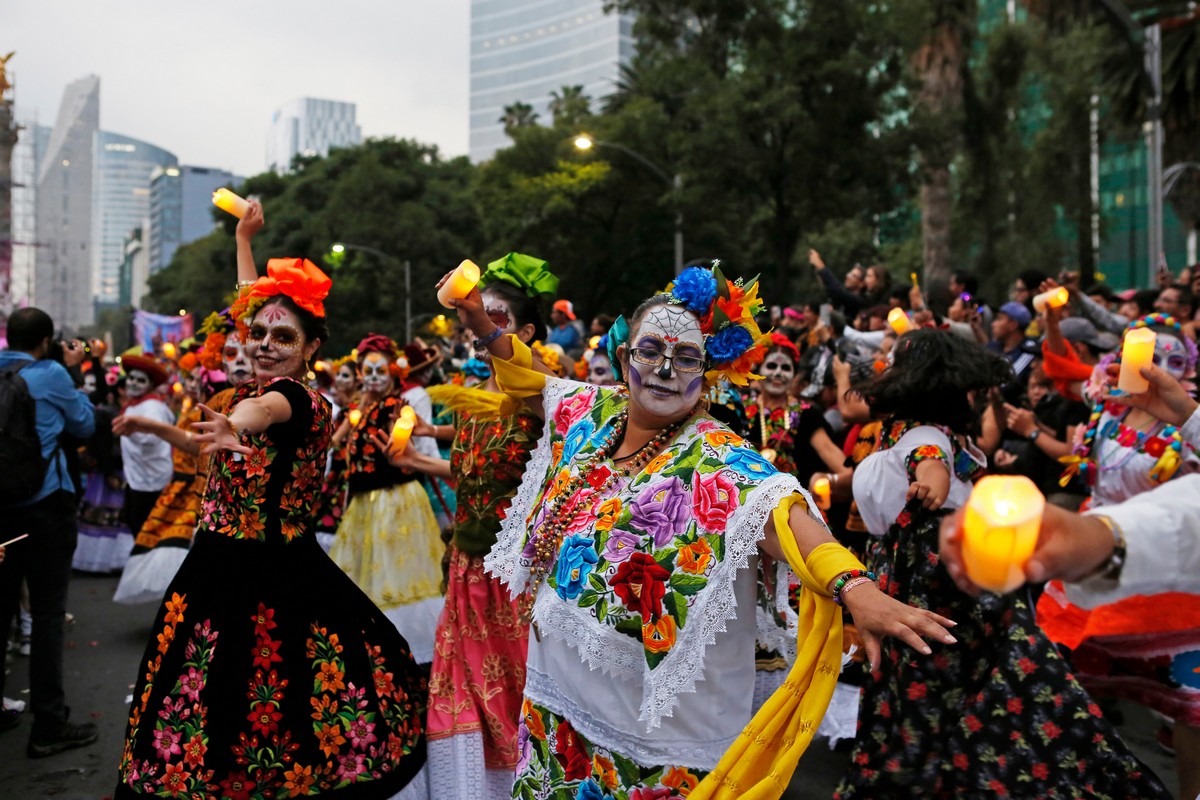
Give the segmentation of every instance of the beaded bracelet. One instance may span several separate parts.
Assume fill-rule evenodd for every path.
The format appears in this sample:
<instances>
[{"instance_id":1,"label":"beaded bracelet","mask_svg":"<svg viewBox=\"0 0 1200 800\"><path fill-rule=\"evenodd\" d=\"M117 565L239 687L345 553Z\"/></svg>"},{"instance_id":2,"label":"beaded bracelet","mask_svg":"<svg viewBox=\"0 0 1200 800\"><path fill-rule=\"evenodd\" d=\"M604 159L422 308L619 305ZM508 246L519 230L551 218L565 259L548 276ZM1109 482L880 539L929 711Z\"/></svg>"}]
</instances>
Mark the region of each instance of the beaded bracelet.
<instances>
[{"instance_id":1,"label":"beaded bracelet","mask_svg":"<svg viewBox=\"0 0 1200 800\"><path fill-rule=\"evenodd\" d=\"M867 583L875 583L872 579L864 576L850 581L844 586L842 588L837 597L840 605L844 605L843 601L846 594L852 589L860 585Z\"/></svg>"},{"instance_id":2,"label":"beaded bracelet","mask_svg":"<svg viewBox=\"0 0 1200 800\"><path fill-rule=\"evenodd\" d=\"M503 334L503 329L497 327L492 333L478 339L474 340L473 345L476 350L481 350L485 348L490 344L500 338Z\"/></svg>"},{"instance_id":3,"label":"beaded bracelet","mask_svg":"<svg viewBox=\"0 0 1200 800\"><path fill-rule=\"evenodd\" d=\"M833 586L832 595L834 602L842 605L841 595L848 583L857 578L865 578L871 581L877 580L876 574L870 571L860 570L855 569L844 573L838 577Z\"/></svg>"}]
</instances>

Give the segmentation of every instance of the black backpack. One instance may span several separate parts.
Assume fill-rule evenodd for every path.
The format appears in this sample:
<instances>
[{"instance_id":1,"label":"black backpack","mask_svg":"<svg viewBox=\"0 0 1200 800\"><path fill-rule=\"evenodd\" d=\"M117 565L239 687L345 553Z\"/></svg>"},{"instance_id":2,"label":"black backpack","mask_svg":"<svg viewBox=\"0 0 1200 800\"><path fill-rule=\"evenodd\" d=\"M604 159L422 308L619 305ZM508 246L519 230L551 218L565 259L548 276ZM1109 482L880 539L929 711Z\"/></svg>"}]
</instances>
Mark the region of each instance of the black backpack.
<instances>
[{"instance_id":1,"label":"black backpack","mask_svg":"<svg viewBox=\"0 0 1200 800\"><path fill-rule=\"evenodd\" d=\"M26 382L18 373L31 362L24 361L0 370L0 475L4 476L0 483L0 506L12 505L33 498L43 486L48 462L42 457L41 444L36 427L36 405Z\"/></svg>"}]
</instances>

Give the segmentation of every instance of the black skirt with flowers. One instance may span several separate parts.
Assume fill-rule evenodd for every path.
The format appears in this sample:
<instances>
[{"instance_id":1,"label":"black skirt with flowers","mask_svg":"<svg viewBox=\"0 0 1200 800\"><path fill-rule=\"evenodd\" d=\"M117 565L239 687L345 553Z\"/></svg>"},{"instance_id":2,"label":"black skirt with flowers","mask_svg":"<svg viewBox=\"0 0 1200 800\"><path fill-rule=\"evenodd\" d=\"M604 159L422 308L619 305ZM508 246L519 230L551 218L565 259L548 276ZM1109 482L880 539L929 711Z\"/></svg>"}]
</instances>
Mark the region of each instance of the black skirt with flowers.
<instances>
[{"instance_id":1,"label":"black skirt with flowers","mask_svg":"<svg viewBox=\"0 0 1200 800\"><path fill-rule=\"evenodd\" d=\"M424 764L426 680L413 661L406 642L384 615L323 552L310 531L311 500L319 486L329 426L328 408L309 389L287 380L264 389L283 392L292 405L292 419L245 441L253 452L243 458L219 453L210 472L195 543L164 596L138 676L115 797L212 797L266 800L321 794L356 800L390 797L400 791Z\"/></svg>"},{"instance_id":2,"label":"black skirt with flowers","mask_svg":"<svg viewBox=\"0 0 1200 800\"><path fill-rule=\"evenodd\" d=\"M863 691L857 740L850 768L834 796L838 800L918 797L1090 798L1141 800L1173 797L1154 774L1131 753L1072 674L1068 665L1038 627L1025 596L985 594L979 601L957 590L937 556L939 514L910 505L884 537L871 541L868 561L889 596L955 620L956 645L932 643L929 657L891 639L886 641L881 669L873 673Z\"/></svg>"}]
</instances>

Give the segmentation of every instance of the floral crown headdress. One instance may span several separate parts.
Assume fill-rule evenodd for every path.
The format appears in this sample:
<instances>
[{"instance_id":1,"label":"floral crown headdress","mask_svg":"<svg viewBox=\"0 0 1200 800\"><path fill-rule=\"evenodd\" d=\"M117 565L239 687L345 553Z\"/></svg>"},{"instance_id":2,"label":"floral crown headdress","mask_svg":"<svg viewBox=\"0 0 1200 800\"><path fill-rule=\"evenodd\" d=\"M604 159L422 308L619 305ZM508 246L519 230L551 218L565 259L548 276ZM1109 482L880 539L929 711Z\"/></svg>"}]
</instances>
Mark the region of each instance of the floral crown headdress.
<instances>
[{"instance_id":1,"label":"floral crown headdress","mask_svg":"<svg viewBox=\"0 0 1200 800\"><path fill-rule=\"evenodd\" d=\"M266 274L240 292L230 311L244 337L245 328L258 310L272 297L282 294L288 297L299 307L319 318L325 318L324 302L332 285L332 280L318 267L306 258L277 258L268 260Z\"/></svg>"},{"instance_id":2,"label":"floral crown headdress","mask_svg":"<svg viewBox=\"0 0 1200 800\"><path fill-rule=\"evenodd\" d=\"M229 307L219 312L212 312L205 318L197 333L204 336L203 345L198 355L199 362L206 369L212 371L221 371L224 365L223 352L228 334L237 328Z\"/></svg>"}]
</instances>

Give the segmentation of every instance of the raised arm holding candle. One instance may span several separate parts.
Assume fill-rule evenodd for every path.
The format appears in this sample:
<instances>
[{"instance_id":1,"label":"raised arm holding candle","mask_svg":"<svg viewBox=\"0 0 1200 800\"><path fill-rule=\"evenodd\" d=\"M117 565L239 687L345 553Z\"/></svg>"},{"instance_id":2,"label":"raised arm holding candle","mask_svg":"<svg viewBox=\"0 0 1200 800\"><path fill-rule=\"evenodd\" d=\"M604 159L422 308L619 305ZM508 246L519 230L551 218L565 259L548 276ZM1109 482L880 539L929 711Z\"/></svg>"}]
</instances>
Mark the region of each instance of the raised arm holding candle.
<instances>
[{"instance_id":1,"label":"raised arm holding candle","mask_svg":"<svg viewBox=\"0 0 1200 800\"><path fill-rule=\"evenodd\" d=\"M1121 351L1121 365L1117 388L1122 392L1137 394L1147 391L1149 383L1141 374L1140 370L1153 363L1157 334L1149 328L1136 328L1128 331L1125 335Z\"/></svg>"},{"instance_id":2,"label":"raised arm holding candle","mask_svg":"<svg viewBox=\"0 0 1200 800\"><path fill-rule=\"evenodd\" d=\"M888 314L888 322L897 335L902 335L914 329L913 324L907 313L901 308L893 308Z\"/></svg>"},{"instance_id":3,"label":"raised arm holding candle","mask_svg":"<svg viewBox=\"0 0 1200 800\"><path fill-rule=\"evenodd\" d=\"M1046 308L1059 308L1065 306L1070 298L1069 291L1064 287L1061 286L1035 295L1032 302L1035 308L1039 313L1043 312Z\"/></svg>"},{"instance_id":4,"label":"raised arm holding candle","mask_svg":"<svg viewBox=\"0 0 1200 800\"><path fill-rule=\"evenodd\" d=\"M240 219L244 218L250 207L250 202L225 188L219 188L212 193L212 202L219 208Z\"/></svg>"},{"instance_id":5,"label":"raised arm holding candle","mask_svg":"<svg viewBox=\"0 0 1200 800\"><path fill-rule=\"evenodd\" d=\"M473 262L469 260L463 260L459 265L440 286L437 292L437 299L445 308L453 308L452 300L464 299L479 282L481 275L479 267Z\"/></svg>"}]
</instances>

